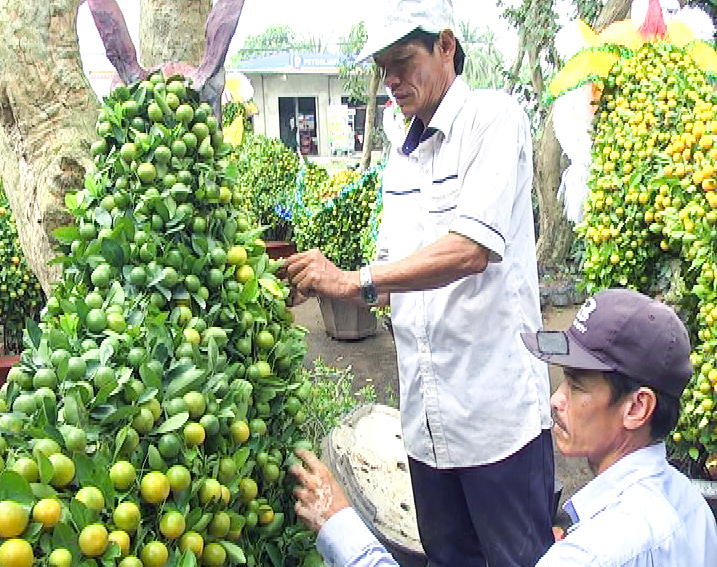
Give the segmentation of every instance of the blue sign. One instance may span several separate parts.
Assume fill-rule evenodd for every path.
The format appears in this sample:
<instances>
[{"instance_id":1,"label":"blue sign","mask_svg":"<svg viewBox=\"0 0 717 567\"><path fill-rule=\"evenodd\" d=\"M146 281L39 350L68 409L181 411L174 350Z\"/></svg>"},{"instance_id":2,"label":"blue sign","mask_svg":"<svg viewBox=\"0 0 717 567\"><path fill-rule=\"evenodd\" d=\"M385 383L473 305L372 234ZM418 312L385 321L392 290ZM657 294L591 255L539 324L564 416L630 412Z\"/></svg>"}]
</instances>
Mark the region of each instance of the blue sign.
<instances>
[{"instance_id":1,"label":"blue sign","mask_svg":"<svg viewBox=\"0 0 717 567\"><path fill-rule=\"evenodd\" d=\"M326 74L338 74L343 59L343 55L305 51L290 51L276 53L240 61L236 67L246 73L303 73Z\"/></svg>"}]
</instances>

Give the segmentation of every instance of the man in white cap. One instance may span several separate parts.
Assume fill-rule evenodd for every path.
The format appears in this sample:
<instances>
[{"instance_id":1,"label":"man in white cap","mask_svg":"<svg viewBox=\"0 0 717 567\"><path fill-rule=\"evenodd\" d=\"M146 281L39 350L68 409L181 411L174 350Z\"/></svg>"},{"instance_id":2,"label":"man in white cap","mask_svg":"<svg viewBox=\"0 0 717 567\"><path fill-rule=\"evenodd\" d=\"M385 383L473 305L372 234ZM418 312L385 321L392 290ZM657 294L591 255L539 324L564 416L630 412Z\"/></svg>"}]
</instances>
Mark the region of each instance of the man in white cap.
<instances>
[{"instance_id":1,"label":"man in white cap","mask_svg":"<svg viewBox=\"0 0 717 567\"><path fill-rule=\"evenodd\" d=\"M383 176L384 208L379 240L379 262L355 272L341 271L315 249L286 259L289 281L304 295L322 295L372 304L389 298L399 366L401 417L422 544L433 567L533 565L552 542L554 462L550 430L549 385L546 366L528 354L519 335L541 328L531 192L533 159L529 122L521 106L506 93L484 90L471 92L461 76L465 54L455 36L451 0L392 0L379 23L368 27L368 40L359 58L373 57L390 92L411 125L402 145L393 149Z\"/></svg>"},{"instance_id":2,"label":"man in white cap","mask_svg":"<svg viewBox=\"0 0 717 567\"><path fill-rule=\"evenodd\" d=\"M558 450L565 456L585 457L596 477L563 505L573 521L565 538L555 543L539 561L536 567L589 566L625 566L636 567L669 566L711 567L717 564L717 524L707 503L691 481L667 463L664 438L678 421L681 394L692 375L689 337L683 324L671 308L635 291L623 289L603 290L585 302L568 331L540 331L522 334L526 346L537 358L563 367L565 378L551 399ZM299 452L306 468L295 466L292 470L302 484L296 490L298 515L319 533L317 546L330 566L385 567L397 565L349 507L348 500L326 467L309 452ZM521 539L516 539L514 546L522 546Z\"/></svg>"}]
</instances>

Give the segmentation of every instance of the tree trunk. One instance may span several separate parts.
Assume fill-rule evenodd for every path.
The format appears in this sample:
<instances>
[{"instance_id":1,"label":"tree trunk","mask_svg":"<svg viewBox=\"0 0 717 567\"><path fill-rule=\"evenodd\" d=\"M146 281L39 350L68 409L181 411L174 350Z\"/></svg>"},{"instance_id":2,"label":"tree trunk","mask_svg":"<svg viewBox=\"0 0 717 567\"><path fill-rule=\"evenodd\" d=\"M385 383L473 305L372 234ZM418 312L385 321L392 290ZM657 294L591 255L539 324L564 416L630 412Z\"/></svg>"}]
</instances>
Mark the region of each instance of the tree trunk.
<instances>
[{"instance_id":1,"label":"tree trunk","mask_svg":"<svg viewBox=\"0 0 717 567\"><path fill-rule=\"evenodd\" d=\"M516 85L519 81L519 77L525 53L526 45L526 35L524 31L520 29L518 47L516 57L512 65L505 90L509 93L512 93Z\"/></svg>"},{"instance_id":2,"label":"tree trunk","mask_svg":"<svg viewBox=\"0 0 717 567\"><path fill-rule=\"evenodd\" d=\"M628 17L632 3L632 0L608 0L598 16L594 29L597 32L601 31L613 22L623 20Z\"/></svg>"},{"instance_id":3,"label":"tree trunk","mask_svg":"<svg viewBox=\"0 0 717 567\"><path fill-rule=\"evenodd\" d=\"M82 69L76 27L76 17L79 0L0 0L0 173L9 202L16 219L21 245L29 264L47 294L60 272L60 267L47 264L53 256L51 231L58 226L69 223L70 219L63 210L65 193L83 188L85 174L92 166L89 149L96 137L95 126L98 102Z\"/></svg>"},{"instance_id":4,"label":"tree trunk","mask_svg":"<svg viewBox=\"0 0 717 567\"><path fill-rule=\"evenodd\" d=\"M538 196L540 229L536 253L539 266L547 269L564 263L571 246L572 236L570 225L565 216L563 204L556 198L562 173L561 161L562 149L555 136L551 109L546 118L542 135L536 144L534 154L535 172L534 187ZM602 30L610 24L627 17L631 4L631 0L609 0L599 15L595 27L596 31Z\"/></svg>"},{"instance_id":5,"label":"tree trunk","mask_svg":"<svg viewBox=\"0 0 717 567\"><path fill-rule=\"evenodd\" d=\"M537 243L536 254L539 266L546 268L554 267L564 262L572 242L572 229L563 212L563 203L557 198L557 190L559 186L562 173L561 162L562 150L555 134L553 123L553 113L552 108L547 117L541 138L537 142L534 153L535 171L534 185L538 198L540 234Z\"/></svg>"},{"instance_id":6,"label":"tree trunk","mask_svg":"<svg viewBox=\"0 0 717 567\"><path fill-rule=\"evenodd\" d=\"M141 0L140 25L140 63L147 69L169 60L185 62L195 66L200 63L205 49L205 27L212 4L212 0Z\"/></svg>"},{"instance_id":7,"label":"tree trunk","mask_svg":"<svg viewBox=\"0 0 717 567\"><path fill-rule=\"evenodd\" d=\"M371 76L369 86L364 128L364 137L362 155L359 170L361 173L367 170L371 163L371 153L373 145L372 140L375 128L376 104L376 97L380 80L379 74L375 65L371 65Z\"/></svg>"}]
</instances>

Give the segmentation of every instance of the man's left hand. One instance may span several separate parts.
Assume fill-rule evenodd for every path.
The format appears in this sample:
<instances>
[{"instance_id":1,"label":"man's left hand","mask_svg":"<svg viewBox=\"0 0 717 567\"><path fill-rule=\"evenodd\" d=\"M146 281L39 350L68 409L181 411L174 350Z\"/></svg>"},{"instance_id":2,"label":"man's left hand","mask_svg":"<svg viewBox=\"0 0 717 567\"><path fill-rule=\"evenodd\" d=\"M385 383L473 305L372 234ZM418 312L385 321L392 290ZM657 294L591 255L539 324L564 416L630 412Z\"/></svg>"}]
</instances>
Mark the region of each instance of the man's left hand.
<instances>
[{"instance_id":1,"label":"man's left hand","mask_svg":"<svg viewBox=\"0 0 717 567\"><path fill-rule=\"evenodd\" d=\"M308 251L292 255L284 261L290 284L297 289L300 294L307 297L321 295L339 299L350 299L358 296L358 275L353 282L353 273L341 270L326 258L320 250L313 249Z\"/></svg>"},{"instance_id":2,"label":"man's left hand","mask_svg":"<svg viewBox=\"0 0 717 567\"><path fill-rule=\"evenodd\" d=\"M297 500L295 506L296 514L313 530L318 532L331 517L341 510L350 506L347 497L329 470L312 452L302 449L298 449L295 454L303 461L303 465L297 464L293 465L290 471L301 484L293 490Z\"/></svg>"}]
</instances>

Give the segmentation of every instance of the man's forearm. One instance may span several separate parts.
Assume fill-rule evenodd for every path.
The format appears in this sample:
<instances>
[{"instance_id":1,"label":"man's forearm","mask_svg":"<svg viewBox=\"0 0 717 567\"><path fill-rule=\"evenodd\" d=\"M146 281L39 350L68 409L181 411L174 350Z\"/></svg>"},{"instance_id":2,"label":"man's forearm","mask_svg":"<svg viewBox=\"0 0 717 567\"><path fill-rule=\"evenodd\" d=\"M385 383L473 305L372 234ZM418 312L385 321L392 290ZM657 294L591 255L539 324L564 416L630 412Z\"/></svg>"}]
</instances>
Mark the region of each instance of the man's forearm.
<instances>
[{"instance_id":1,"label":"man's forearm","mask_svg":"<svg viewBox=\"0 0 717 567\"><path fill-rule=\"evenodd\" d=\"M482 272L487 266L489 253L487 249L462 235L452 233L442 237L434 243L397 262L373 265L371 269L373 280L380 294L401 292L420 291L438 288L447 285L464 277Z\"/></svg>"}]
</instances>

